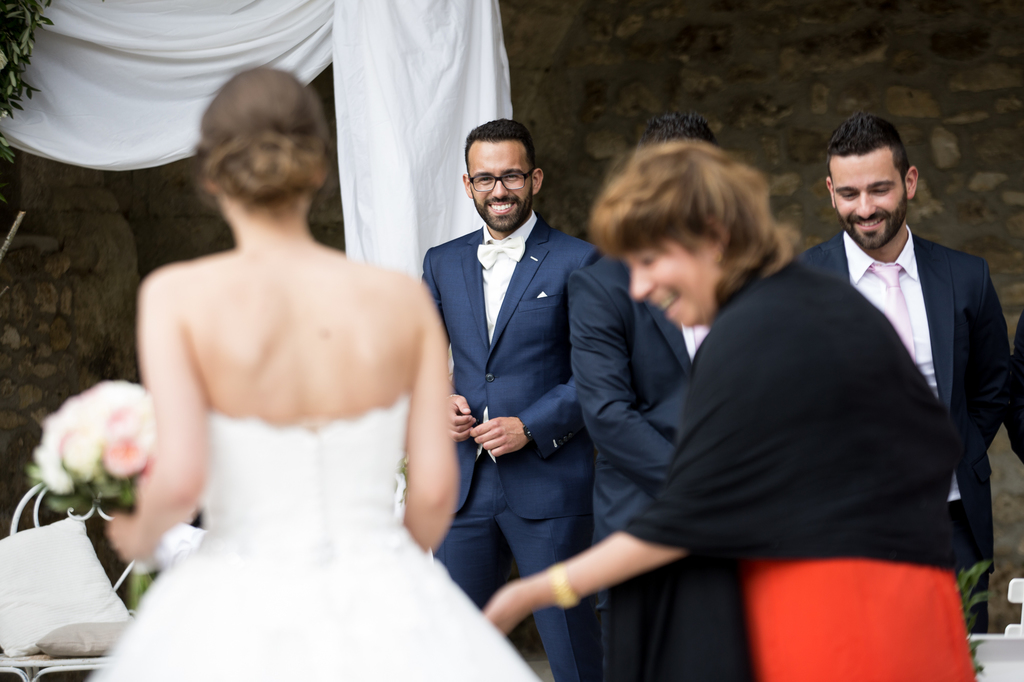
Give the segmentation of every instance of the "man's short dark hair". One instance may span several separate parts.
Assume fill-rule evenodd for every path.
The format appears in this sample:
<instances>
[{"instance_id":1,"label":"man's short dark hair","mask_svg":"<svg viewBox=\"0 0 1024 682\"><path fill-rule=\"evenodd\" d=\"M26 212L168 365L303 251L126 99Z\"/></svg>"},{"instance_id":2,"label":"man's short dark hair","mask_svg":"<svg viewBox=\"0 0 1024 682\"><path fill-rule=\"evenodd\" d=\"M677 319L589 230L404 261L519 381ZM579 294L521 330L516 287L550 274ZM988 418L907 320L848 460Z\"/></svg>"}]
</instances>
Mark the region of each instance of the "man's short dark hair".
<instances>
[{"instance_id":1,"label":"man's short dark hair","mask_svg":"<svg viewBox=\"0 0 1024 682\"><path fill-rule=\"evenodd\" d=\"M828 145L826 162L829 175L831 177L830 164L832 157L862 156L883 148L891 149L894 165L901 177L905 179L910 166L908 157L898 131L891 123L877 116L863 112L856 112L840 125L833 133Z\"/></svg>"},{"instance_id":2,"label":"man's short dark hair","mask_svg":"<svg viewBox=\"0 0 1024 682\"><path fill-rule=\"evenodd\" d=\"M508 141L518 141L524 146L530 168L536 167L535 158L535 150L533 141L529 131L523 124L511 119L497 119L481 125L471 131L467 137L465 147L465 159L468 172L468 155L470 148L474 142L485 142L494 143Z\"/></svg>"},{"instance_id":3,"label":"man's short dark hair","mask_svg":"<svg viewBox=\"0 0 1024 682\"><path fill-rule=\"evenodd\" d=\"M637 147L643 148L647 145L680 140L703 140L717 146L718 142L707 121L703 116L696 112L691 111L687 113L675 112L665 113L650 119Z\"/></svg>"}]
</instances>

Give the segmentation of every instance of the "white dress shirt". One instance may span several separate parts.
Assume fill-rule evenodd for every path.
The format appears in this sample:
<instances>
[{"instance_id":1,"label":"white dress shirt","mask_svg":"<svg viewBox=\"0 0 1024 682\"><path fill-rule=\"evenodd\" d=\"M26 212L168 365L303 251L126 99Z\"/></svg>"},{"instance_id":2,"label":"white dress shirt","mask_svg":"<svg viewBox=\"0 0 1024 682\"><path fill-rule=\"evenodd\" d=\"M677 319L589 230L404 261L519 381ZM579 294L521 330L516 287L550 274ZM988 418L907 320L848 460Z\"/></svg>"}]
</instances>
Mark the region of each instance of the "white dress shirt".
<instances>
[{"instance_id":1,"label":"white dress shirt","mask_svg":"<svg viewBox=\"0 0 1024 682\"><path fill-rule=\"evenodd\" d=\"M913 336L915 360L918 367L934 394L938 397L929 326L912 237L908 226L908 241L895 262L902 267L899 276L899 284L907 304ZM886 293L885 281L868 269L875 261L860 248L845 232L843 237L851 284L869 301L883 313ZM959 487L954 473L948 501L960 499Z\"/></svg>"},{"instance_id":2,"label":"white dress shirt","mask_svg":"<svg viewBox=\"0 0 1024 682\"><path fill-rule=\"evenodd\" d=\"M694 331L694 327L683 325L681 327L684 338L685 345L689 356L692 362L695 355L697 348Z\"/></svg>"},{"instance_id":3,"label":"white dress shirt","mask_svg":"<svg viewBox=\"0 0 1024 682\"><path fill-rule=\"evenodd\" d=\"M491 341L498 316L517 262L513 260L504 252L499 252L493 266L489 269L482 269L484 296L487 322L488 340ZM525 223L516 230L500 240L494 239L485 224L483 228L483 244L502 243L513 237L521 237L525 243L537 221L537 216L532 210L530 216Z\"/></svg>"},{"instance_id":4,"label":"white dress shirt","mask_svg":"<svg viewBox=\"0 0 1024 682\"><path fill-rule=\"evenodd\" d=\"M493 334L498 316L517 263L503 252L499 252L493 266L488 269L482 269L483 281L483 290L487 323L488 342L492 340ZM537 221L537 216L532 210L530 216L525 223L513 232L499 240L493 238L485 224L483 228L483 244L501 243L513 237L521 237L525 243L528 239ZM484 406L483 421L487 421L489 417L488 407ZM477 447L477 458L482 451L482 446Z\"/></svg>"}]
</instances>

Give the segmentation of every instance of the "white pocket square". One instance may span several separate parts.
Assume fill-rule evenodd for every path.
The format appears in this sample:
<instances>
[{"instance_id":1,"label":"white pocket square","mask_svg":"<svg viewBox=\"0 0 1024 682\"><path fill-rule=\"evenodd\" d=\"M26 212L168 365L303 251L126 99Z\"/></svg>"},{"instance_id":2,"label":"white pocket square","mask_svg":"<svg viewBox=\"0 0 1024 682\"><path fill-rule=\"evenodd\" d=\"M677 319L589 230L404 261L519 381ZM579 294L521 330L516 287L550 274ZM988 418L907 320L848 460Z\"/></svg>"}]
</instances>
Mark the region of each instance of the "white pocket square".
<instances>
[{"instance_id":1,"label":"white pocket square","mask_svg":"<svg viewBox=\"0 0 1024 682\"><path fill-rule=\"evenodd\" d=\"M543 290L537 297L538 299L547 297L547 295Z\"/></svg>"}]
</instances>

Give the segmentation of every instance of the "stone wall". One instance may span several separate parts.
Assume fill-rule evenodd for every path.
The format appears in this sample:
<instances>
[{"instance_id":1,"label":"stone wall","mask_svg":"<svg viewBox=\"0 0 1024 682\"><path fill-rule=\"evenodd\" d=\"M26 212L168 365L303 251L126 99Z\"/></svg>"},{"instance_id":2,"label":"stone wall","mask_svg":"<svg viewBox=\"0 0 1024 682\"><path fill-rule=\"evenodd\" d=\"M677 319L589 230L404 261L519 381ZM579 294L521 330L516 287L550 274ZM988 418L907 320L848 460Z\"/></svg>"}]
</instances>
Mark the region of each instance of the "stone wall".
<instances>
[{"instance_id":1,"label":"stone wall","mask_svg":"<svg viewBox=\"0 0 1024 682\"><path fill-rule=\"evenodd\" d=\"M768 174L776 214L799 229L804 246L825 240L839 229L824 186L824 149L829 133L849 114L860 108L886 116L898 126L923 180L908 219L915 233L987 258L1012 333L1024 304L1024 45L1024 5L1018 0L861 0L844 4L819 0L501 0L502 19L511 68L515 115L532 129L546 180L536 206L555 227L583 237L590 205L610 167L633 148L648 117L669 109L698 110L709 118L723 146ZM25 486L21 473L39 436L39 419L69 395L105 378L136 378L134 354L134 297L138 279L162 264L231 247L230 234L220 217L195 196L190 161L125 173L88 171L20 154L16 165L0 168L8 208L0 207L0 232L5 233L16 208L28 210L19 241L0 268L0 329L0 525L4 527ZM991 450L998 568L993 582L992 629L998 632L1013 616L1004 598L1007 578L1024 575L1024 471L1001 432ZM324 243L344 247L337 177L332 177L313 210L312 231ZM330 69L313 82L333 119L333 93ZM115 564L103 549L111 573Z\"/></svg>"}]
</instances>

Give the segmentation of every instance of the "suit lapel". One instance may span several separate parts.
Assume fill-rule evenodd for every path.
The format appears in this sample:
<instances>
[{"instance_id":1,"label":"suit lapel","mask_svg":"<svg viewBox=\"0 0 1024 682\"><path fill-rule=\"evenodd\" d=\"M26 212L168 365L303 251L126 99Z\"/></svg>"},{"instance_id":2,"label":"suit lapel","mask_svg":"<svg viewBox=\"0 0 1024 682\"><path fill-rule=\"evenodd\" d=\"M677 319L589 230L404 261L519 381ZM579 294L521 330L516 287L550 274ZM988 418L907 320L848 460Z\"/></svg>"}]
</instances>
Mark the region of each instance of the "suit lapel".
<instances>
[{"instance_id":1,"label":"suit lapel","mask_svg":"<svg viewBox=\"0 0 1024 682\"><path fill-rule=\"evenodd\" d=\"M462 259L464 273L467 289L467 293L476 328L479 330L484 347L488 346L487 333L487 323L483 289L482 268L477 256L478 239L470 239L464 251Z\"/></svg>"},{"instance_id":2,"label":"suit lapel","mask_svg":"<svg viewBox=\"0 0 1024 682\"><path fill-rule=\"evenodd\" d=\"M543 245L547 242L550 229L538 215L538 219L526 243L522 258L515 268L498 315L490 347L491 351L495 348L503 332L526 290L542 263L549 250Z\"/></svg>"},{"instance_id":3,"label":"suit lapel","mask_svg":"<svg viewBox=\"0 0 1024 682\"><path fill-rule=\"evenodd\" d=\"M681 328L666 318L663 312L652 304L645 302L644 306L655 322L659 330L663 335L687 376L689 375L691 368L691 361Z\"/></svg>"},{"instance_id":4,"label":"suit lapel","mask_svg":"<svg viewBox=\"0 0 1024 682\"><path fill-rule=\"evenodd\" d=\"M940 398L948 408L951 404L951 394L953 371L953 350L954 302L952 280L948 262L938 251L931 248L931 244L914 236L914 246L927 316L936 383Z\"/></svg>"}]
</instances>

